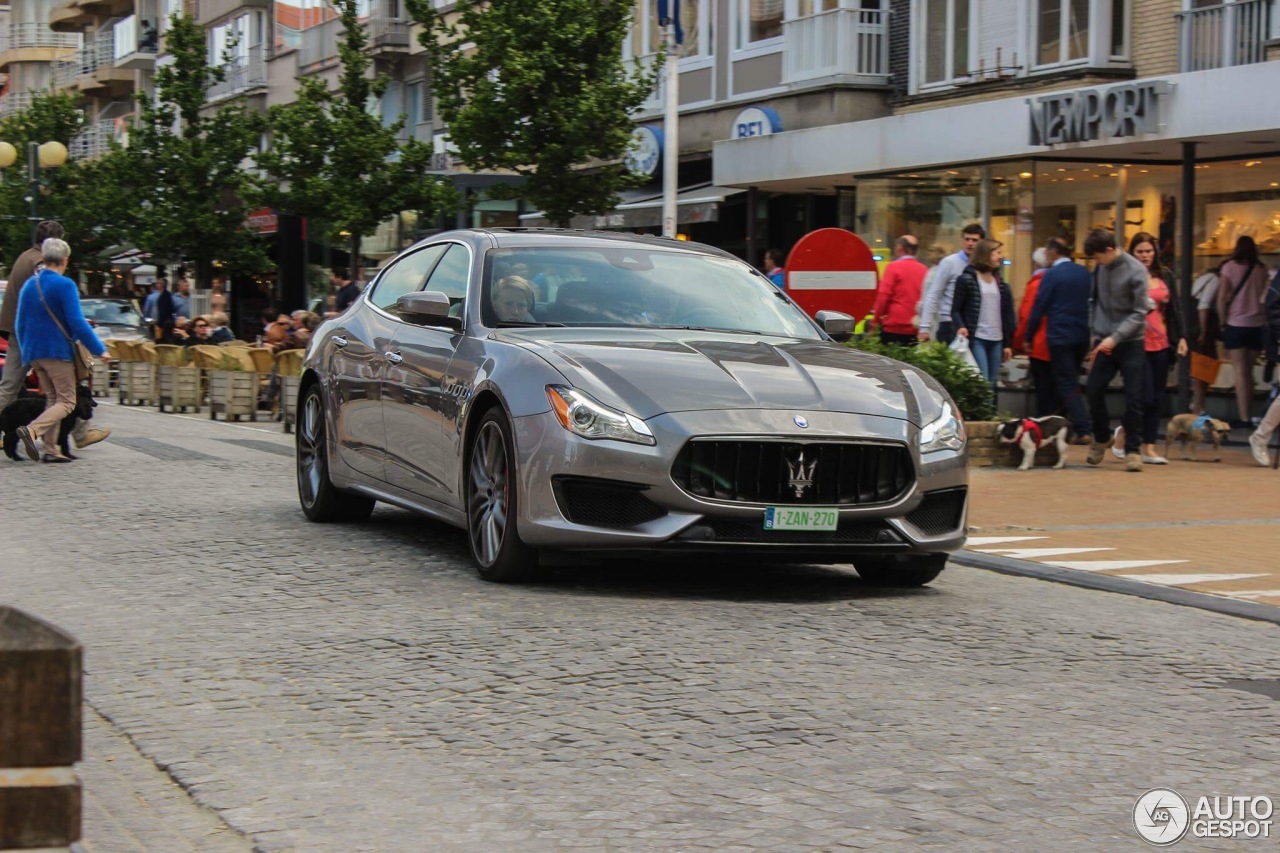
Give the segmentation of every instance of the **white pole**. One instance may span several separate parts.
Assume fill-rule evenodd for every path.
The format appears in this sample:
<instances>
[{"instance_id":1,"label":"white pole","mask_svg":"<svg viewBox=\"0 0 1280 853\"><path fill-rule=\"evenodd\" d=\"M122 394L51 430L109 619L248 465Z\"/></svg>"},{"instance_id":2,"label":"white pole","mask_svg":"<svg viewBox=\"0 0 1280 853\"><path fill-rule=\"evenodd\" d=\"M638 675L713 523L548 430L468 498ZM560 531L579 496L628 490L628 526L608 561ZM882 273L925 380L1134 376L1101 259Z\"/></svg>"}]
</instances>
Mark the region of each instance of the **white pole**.
<instances>
[{"instance_id":1,"label":"white pole","mask_svg":"<svg viewBox=\"0 0 1280 853\"><path fill-rule=\"evenodd\" d=\"M679 85L678 61L679 47L676 43L674 20L666 25L666 87L664 133L663 236L675 239L677 232L678 153L679 149L678 122Z\"/></svg>"}]
</instances>

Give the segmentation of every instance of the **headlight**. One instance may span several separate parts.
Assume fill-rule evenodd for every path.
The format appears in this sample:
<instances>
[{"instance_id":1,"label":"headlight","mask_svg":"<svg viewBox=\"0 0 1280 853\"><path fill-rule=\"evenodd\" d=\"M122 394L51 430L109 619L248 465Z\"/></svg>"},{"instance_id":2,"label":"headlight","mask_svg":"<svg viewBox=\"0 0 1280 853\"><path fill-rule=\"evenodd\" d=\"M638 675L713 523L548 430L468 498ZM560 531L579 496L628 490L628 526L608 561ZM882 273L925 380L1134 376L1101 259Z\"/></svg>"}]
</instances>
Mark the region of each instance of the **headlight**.
<instances>
[{"instance_id":1,"label":"headlight","mask_svg":"<svg viewBox=\"0 0 1280 853\"><path fill-rule=\"evenodd\" d=\"M547 386L546 391L555 415L563 427L579 436L589 439L610 439L652 446L656 441L651 431L643 421L632 415L603 405L582 391L564 386Z\"/></svg>"},{"instance_id":2,"label":"headlight","mask_svg":"<svg viewBox=\"0 0 1280 853\"><path fill-rule=\"evenodd\" d=\"M963 421L957 417L951 404L947 402L944 406L942 415L922 428L920 440L921 455L946 450L962 450L966 441Z\"/></svg>"}]
</instances>

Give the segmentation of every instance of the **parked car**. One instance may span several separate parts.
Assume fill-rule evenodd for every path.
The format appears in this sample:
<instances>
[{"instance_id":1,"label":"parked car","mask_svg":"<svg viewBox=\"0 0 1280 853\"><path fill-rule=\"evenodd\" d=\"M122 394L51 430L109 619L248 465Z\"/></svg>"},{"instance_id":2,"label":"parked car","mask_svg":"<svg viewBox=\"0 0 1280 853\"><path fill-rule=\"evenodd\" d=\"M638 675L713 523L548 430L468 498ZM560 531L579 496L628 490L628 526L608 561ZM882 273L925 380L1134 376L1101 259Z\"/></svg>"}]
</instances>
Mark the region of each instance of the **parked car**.
<instances>
[{"instance_id":1,"label":"parked car","mask_svg":"<svg viewBox=\"0 0 1280 853\"><path fill-rule=\"evenodd\" d=\"M81 300L81 306L86 318L94 328L99 337L129 340L148 339L147 327L144 319L131 300L115 298L91 298Z\"/></svg>"},{"instance_id":2,"label":"parked car","mask_svg":"<svg viewBox=\"0 0 1280 853\"><path fill-rule=\"evenodd\" d=\"M348 312L321 325L308 349L298 398L297 477L301 507L311 521L363 521L381 500L465 529L480 576L492 581L516 581L535 573L540 551L643 554L728 552L784 561L851 563L869 582L913 586L929 583L964 540L967 493L965 434L955 405L936 380L905 364L843 347L854 323L847 315L819 311L816 322L751 266L712 247L645 236L493 229L446 232L417 244L385 267Z\"/></svg>"}]
</instances>

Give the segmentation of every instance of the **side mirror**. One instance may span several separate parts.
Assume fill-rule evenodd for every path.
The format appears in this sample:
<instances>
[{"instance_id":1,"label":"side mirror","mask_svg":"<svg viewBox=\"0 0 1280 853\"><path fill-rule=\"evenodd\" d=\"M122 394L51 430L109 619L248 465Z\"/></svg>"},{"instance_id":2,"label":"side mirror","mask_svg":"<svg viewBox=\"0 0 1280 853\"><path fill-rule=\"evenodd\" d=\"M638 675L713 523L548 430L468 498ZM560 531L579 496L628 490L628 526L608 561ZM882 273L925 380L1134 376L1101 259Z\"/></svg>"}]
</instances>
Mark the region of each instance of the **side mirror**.
<instances>
[{"instance_id":1,"label":"side mirror","mask_svg":"<svg viewBox=\"0 0 1280 853\"><path fill-rule=\"evenodd\" d=\"M821 310L816 313L815 318L818 324L834 341L841 342L847 341L852 337L855 326L854 318L844 313L830 310Z\"/></svg>"},{"instance_id":2,"label":"side mirror","mask_svg":"<svg viewBox=\"0 0 1280 853\"><path fill-rule=\"evenodd\" d=\"M450 302L448 296L440 291L425 291L406 294L398 298L395 304L396 312L407 322L425 326L445 326L455 329L461 329L462 325L461 319L449 316Z\"/></svg>"}]
</instances>

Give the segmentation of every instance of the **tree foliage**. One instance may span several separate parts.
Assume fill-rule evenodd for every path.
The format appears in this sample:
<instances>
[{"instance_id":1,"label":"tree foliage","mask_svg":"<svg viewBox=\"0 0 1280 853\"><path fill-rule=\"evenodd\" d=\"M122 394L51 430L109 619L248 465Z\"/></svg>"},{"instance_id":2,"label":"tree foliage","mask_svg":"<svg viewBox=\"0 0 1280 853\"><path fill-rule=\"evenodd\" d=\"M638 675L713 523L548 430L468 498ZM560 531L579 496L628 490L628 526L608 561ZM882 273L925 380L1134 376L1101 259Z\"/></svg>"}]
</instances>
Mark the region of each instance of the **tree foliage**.
<instances>
[{"instance_id":1,"label":"tree foliage","mask_svg":"<svg viewBox=\"0 0 1280 853\"><path fill-rule=\"evenodd\" d=\"M403 210L435 211L451 207L455 196L452 186L426 172L431 151L416 139L400 140L403 119L385 126L379 114L370 107L384 96L388 83L386 76L371 76L365 26L358 20L356 0L334 0L344 29L338 52L342 67L338 89L332 90L317 77L302 80L295 102L273 108L270 117L273 135L271 148L258 157L258 163L269 178L263 198L267 203L327 224L333 236L345 231L351 238L353 265L358 262L359 237L372 233L381 222Z\"/></svg>"},{"instance_id":2,"label":"tree foliage","mask_svg":"<svg viewBox=\"0 0 1280 853\"><path fill-rule=\"evenodd\" d=\"M37 202L37 216L41 219L57 219L66 227L66 238L72 249L73 267L93 266L102 262L107 251L121 240L126 228L127 208L119 189L124 172L120 151L112 151L96 160L70 160L62 166L41 170ZM85 122L75 97L66 93L37 94L30 107L0 121L0 138L14 145L18 152L18 158L0 191L0 241L15 255L30 242L32 229L27 150L28 142L40 144L53 141L68 145Z\"/></svg>"},{"instance_id":3,"label":"tree foliage","mask_svg":"<svg viewBox=\"0 0 1280 853\"><path fill-rule=\"evenodd\" d=\"M474 170L514 171L527 179L519 192L544 212L548 219L566 226L575 214L602 214L616 205L619 191L640 182L619 162L630 144L634 115L655 85L657 68L631 71L620 52L635 6L633 0L504 0L500 2L460 4L455 21L436 11L429 0L407 0L410 14L425 26L419 40L427 50L439 108L462 163Z\"/></svg>"},{"instance_id":4,"label":"tree foliage","mask_svg":"<svg viewBox=\"0 0 1280 853\"><path fill-rule=\"evenodd\" d=\"M221 260L230 270L256 271L269 264L259 244L244 226L253 178L243 167L265 127L264 118L236 104L206 109L208 87L223 78L222 70L208 64L204 28L181 12L172 17L166 45L175 60L155 71L155 96L139 92L140 115L126 150L131 181L128 188L137 216L135 242L163 261L193 260L199 281L207 286L213 260Z\"/></svg>"}]
</instances>

